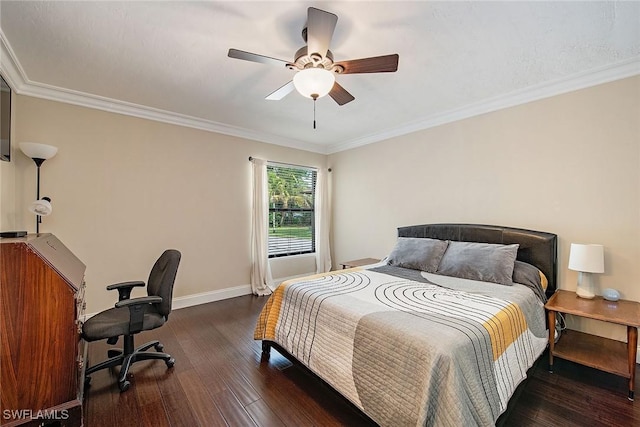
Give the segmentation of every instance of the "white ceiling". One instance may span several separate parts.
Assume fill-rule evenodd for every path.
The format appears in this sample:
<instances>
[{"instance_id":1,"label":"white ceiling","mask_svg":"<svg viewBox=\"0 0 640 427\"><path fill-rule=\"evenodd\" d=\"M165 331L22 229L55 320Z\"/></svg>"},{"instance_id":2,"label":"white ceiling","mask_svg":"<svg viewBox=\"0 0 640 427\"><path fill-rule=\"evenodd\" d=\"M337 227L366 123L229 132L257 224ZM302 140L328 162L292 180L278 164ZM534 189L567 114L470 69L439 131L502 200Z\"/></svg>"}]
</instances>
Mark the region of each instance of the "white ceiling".
<instances>
[{"instance_id":1,"label":"white ceiling","mask_svg":"<svg viewBox=\"0 0 640 427\"><path fill-rule=\"evenodd\" d=\"M640 2L442 2L354 1L324 2L220 1L124 2L0 1L1 70L17 93L53 99L324 153L330 153L512 105L640 73ZM296 50L304 45L301 35L309 5L337 14L339 20L330 46L336 61L399 53L400 59L397 73L338 75L337 80L356 100L340 107L328 96L317 101L317 130L312 129L313 102L294 92L280 101L268 101L263 98L293 78L293 71L226 57L229 47L291 61Z\"/></svg>"}]
</instances>

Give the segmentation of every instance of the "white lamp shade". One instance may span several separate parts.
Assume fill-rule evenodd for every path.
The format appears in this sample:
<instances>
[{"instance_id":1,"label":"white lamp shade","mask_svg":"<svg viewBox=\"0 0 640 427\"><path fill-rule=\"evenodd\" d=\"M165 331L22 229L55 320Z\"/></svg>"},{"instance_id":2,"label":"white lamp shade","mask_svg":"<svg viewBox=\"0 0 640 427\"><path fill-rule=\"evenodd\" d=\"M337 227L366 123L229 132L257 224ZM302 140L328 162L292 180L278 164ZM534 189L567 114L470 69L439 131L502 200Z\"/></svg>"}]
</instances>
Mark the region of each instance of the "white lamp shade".
<instances>
[{"instance_id":1,"label":"white lamp shade","mask_svg":"<svg viewBox=\"0 0 640 427\"><path fill-rule=\"evenodd\" d=\"M22 152L27 156L33 159L42 159L46 160L52 158L58 152L58 148L50 145L33 142L23 142L19 144L19 146Z\"/></svg>"},{"instance_id":2,"label":"white lamp shade","mask_svg":"<svg viewBox=\"0 0 640 427\"><path fill-rule=\"evenodd\" d=\"M44 199L40 199L32 203L29 207L29 211L36 215L45 216L51 214L52 210L52 206L49 201Z\"/></svg>"},{"instance_id":3,"label":"white lamp shade","mask_svg":"<svg viewBox=\"0 0 640 427\"><path fill-rule=\"evenodd\" d=\"M593 273L604 273L604 253L602 245L592 244L577 244L571 243L569 262L568 268L575 271Z\"/></svg>"},{"instance_id":4,"label":"white lamp shade","mask_svg":"<svg viewBox=\"0 0 640 427\"><path fill-rule=\"evenodd\" d=\"M293 80L294 85L298 92L305 97L312 98L316 97L319 98L328 94L331 90L335 82L335 76L333 72L320 68L309 68L300 71L294 75Z\"/></svg>"}]
</instances>

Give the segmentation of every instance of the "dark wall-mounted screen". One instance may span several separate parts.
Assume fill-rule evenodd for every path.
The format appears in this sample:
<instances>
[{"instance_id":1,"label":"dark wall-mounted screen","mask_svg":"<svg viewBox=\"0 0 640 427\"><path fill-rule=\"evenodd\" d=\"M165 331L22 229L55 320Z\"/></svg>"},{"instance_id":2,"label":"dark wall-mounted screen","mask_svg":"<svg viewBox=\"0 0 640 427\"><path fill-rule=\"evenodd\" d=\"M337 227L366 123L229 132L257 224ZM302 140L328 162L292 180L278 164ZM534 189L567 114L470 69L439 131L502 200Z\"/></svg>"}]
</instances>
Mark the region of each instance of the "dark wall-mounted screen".
<instances>
[{"instance_id":1,"label":"dark wall-mounted screen","mask_svg":"<svg viewBox=\"0 0 640 427\"><path fill-rule=\"evenodd\" d=\"M11 148L10 143L11 112L11 90L5 80L0 75L0 160L6 161L10 161Z\"/></svg>"}]
</instances>

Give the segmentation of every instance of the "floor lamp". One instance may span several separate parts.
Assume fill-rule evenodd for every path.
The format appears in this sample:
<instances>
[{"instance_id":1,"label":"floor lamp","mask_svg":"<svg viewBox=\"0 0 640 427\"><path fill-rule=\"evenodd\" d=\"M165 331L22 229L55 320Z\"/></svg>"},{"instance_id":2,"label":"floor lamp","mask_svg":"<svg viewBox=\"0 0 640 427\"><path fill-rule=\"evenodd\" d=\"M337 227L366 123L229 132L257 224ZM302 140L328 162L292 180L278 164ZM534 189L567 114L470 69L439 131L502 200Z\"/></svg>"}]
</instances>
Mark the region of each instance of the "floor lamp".
<instances>
[{"instance_id":1,"label":"floor lamp","mask_svg":"<svg viewBox=\"0 0 640 427\"><path fill-rule=\"evenodd\" d=\"M19 146L22 152L33 160L37 167L37 200L30 205L29 210L36 215L36 233L39 233L39 225L41 222L41 217L50 214L52 210L51 203L51 199L47 197L40 198L40 168L44 161L53 157L57 152L58 148L50 145L32 142L23 142L19 144Z\"/></svg>"}]
</instances>

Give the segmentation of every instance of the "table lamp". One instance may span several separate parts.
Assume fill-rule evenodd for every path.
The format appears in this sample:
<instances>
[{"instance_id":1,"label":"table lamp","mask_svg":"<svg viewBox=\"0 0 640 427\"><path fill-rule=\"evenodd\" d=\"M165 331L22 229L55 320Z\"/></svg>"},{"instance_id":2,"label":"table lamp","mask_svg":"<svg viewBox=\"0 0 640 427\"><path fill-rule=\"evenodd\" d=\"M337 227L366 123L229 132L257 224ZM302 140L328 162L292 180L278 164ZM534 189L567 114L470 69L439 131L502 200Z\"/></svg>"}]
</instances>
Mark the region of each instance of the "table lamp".
<instances>
[{"instance_id":1,"label":"table lamp","mask_svg":"<svg viewBox=\"0 0 640 427\"><path fill-rule=\"evenodd\" d=\"M604 273L604 253L602 245L594 244L579 244L571 243L569 262L568 269L579 272L576 292L579 297L590 299L595 298L595 287L593 281L593 273Z\"/></svg>"}]
</instances>

